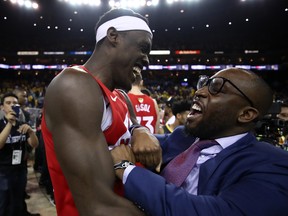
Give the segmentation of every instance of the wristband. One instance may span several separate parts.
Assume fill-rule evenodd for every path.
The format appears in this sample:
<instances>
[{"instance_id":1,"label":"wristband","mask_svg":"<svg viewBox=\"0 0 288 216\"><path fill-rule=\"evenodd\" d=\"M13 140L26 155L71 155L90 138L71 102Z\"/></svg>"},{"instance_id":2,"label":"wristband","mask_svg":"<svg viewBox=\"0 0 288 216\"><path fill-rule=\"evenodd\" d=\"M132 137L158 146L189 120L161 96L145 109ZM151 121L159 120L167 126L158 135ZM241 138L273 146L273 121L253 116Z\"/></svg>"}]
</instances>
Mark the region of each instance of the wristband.
<instances>
[{"instance_id":1,"label":"wristband","mask_svg":"<svg viewBox=\"0 0 288 216\"><path fill-rule=\"evenodd\" d=\"M114 164L114 170L121 169L126 169L129 165L133 165L135 164L127 160L122 160L121 162Z\"/></svg>"},{"instance_id":2,"label":"wristband","mask_svg":"<svg viewBox=\"0 0 288 216\"><path fill-rule=\"evenodd\" d=\"M141 125L131 125L128 130L129 130L129 131L132 137L134 129L142 127L145 127Z\"/></svg>"}]
</instances>

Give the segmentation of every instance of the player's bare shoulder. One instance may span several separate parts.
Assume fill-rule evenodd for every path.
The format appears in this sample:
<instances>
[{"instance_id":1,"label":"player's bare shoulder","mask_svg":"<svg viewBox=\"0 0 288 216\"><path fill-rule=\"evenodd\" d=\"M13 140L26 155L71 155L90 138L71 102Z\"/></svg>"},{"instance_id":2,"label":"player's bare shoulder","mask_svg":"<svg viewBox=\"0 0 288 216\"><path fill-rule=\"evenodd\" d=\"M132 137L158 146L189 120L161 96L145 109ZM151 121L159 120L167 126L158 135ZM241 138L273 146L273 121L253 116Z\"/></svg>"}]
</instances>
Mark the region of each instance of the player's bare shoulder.
<instances>
[{"instance_id":1,"label":"player's bare shoulder","mask_svg":"<svg viewBox=\"0 0 288 216\"><path fill-rule=\"evenodd\" d=\"M90 81L91 77L85 70L78 66L73 66L75 67L68 67L64 69L52 80L47 89L47 93L49 96L50 92L54 95L55 93L58 94L65 94L69 92L70 91L77 91L75 90L81 91L81 89L85 88L85 83Z\"/></svg>"},{"instance_id":2,"label":"player's bare shoulder","mask_svg":"<svg viewBox=\"0 0 288 216\"><path fill-rule=\"evenodd\" d=\"M74 66L72 67L68 67L66 68L61 72L57 75L53 81L58 82L62 85L64 84L68 84L68 86L70 82L81 82L82 79L84 79L84 80L90 77L90 76L85 70L78 66Z\"/></svg>"},{"instance_id":3,"label":"player's bare shoulder","mask_svg":"<svg viewBox=\"0 0 288 216\"><path fill-rule=\"evenodd\" d=\"M48 118L50 117L54 119L54 122L48 125L49 126L55 125L55 121L59 123L60 119L63 122L73 121L73 119L76 119L75 113L82 113L80 112L88 113L87 108L94 108L95 110L100 109L102 112L102 107L98 108L95 99L98 95L102 93L100 88L98 84L90 74L80 67L68 67L62 71L52 80L47 89L45 96L45 113L47 113ZM101 104L101 100L99 104Z\"/></svg>"}]
</instances>

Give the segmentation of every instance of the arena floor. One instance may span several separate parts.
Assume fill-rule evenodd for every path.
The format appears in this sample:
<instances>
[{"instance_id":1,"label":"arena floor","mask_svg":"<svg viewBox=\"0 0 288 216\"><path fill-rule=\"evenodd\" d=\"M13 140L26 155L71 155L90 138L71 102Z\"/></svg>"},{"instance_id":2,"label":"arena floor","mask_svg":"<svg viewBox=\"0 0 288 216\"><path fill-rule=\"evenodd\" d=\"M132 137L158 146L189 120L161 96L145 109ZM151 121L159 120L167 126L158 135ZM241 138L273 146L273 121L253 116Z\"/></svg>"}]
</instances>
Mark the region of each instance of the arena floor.
<instances>
[{"instance_id":1,"label":"arena floor","mask_svg":"<svg viewBox=\"0 0 288 216\"><path fill-rule=\"evenodd\" d=\"M33 165L29 165L33 163L31 160L28 164L28 178L26 191L30 196L30 198L26 200L28 211L31 213L39 213L43 216L57 216L55 206L50 202L49 197L46 193L45 189L39 186L38 182L40 177L40 173L34 172L33 167Z\"/></svg>"}]
</instances>

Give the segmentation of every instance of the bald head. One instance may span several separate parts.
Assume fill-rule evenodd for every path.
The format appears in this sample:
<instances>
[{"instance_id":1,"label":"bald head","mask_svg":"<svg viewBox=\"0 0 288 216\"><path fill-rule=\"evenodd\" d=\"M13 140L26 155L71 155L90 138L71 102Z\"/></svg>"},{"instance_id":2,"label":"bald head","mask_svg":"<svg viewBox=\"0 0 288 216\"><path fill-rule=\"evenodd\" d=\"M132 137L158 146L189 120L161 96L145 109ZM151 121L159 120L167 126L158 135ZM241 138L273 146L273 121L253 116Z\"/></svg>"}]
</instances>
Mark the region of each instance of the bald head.
<instances>
[{"instance_id":1,"label":"bald head","mask_svg":"<svg viewBox=\"0 0 288 216\"><path fill-rule=\"evenodd\" d=\"M254 72L245 70L238 68L230 68L228 69L222 70L215 74L215 76L221 76L226 78L233 82L253 103L254 108L256 108L259 112L259 118L263 117L268 111L273 101L273 93L271 89L267 83L260 77L256 74Z\"/></svg>"}]
</instances>

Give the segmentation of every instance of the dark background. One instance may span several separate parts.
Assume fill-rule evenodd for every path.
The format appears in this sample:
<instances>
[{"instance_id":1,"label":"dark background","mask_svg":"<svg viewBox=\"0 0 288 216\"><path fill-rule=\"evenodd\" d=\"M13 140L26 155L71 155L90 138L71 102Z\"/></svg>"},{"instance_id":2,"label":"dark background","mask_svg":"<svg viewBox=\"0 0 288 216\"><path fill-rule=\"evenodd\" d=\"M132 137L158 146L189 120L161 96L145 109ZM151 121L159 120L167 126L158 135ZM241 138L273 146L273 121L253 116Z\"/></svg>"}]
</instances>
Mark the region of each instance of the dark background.
<instances>
[{"instance_id":1,"label":"dark background","mask_svg":"<svg viewBox=\"0 0 288 216\"><path fill-rule=\"evenodd\" d=\"M156 64L169 65L178 64L233 65L258 65L275 64L279 65L279 71L259 71L270 83L274 83L279 88L286 84L288 69L288 0L248 0L244 2L239 0L199 0L195 2L178 2L168 6L164 0L160 0L158 7L147 7L134 10L144 15L148 15L150 26L154 33L152 50L167 49L171 51L171 56L150 56L150 64ZM66 54L72 51L93 51L95 43L94 27L100 16L109 9L108 1L102 0L102 4L99 8L84 6L72 6L66 3L55 0L38 0L39 10L28 9L14 5L8 0L0 0L0 64L6 64L10 65L17 64L79 64L84 63L90 55L76 56ZM176 71L162 70L143 72L145 78L150 81L159 80L163 77L180 83L180 78L197 75L201 73L211 73L211 70L197 71ZM30 77L46 77L48 81L59 71L52 70L26 71L19 76L19 70L6 70L0 69L0 78L25 79L33 79ZM64 51L66 55L60 56L18 56L17 51L28 51ZM198 50L202 52L198 55L176 55L174 51L179 49ZM244 50L258 50L257 54L245 54ZM217 56L214 51L222 51L225 53ZM209 29L205 25L209 23ZM179 12L184 9L184 13ZM248 18L248 23L244 20ZM227 24L232 21L232 25ZM71 31L66 30L70 27Z\"/></svg>"}]
</instances>

